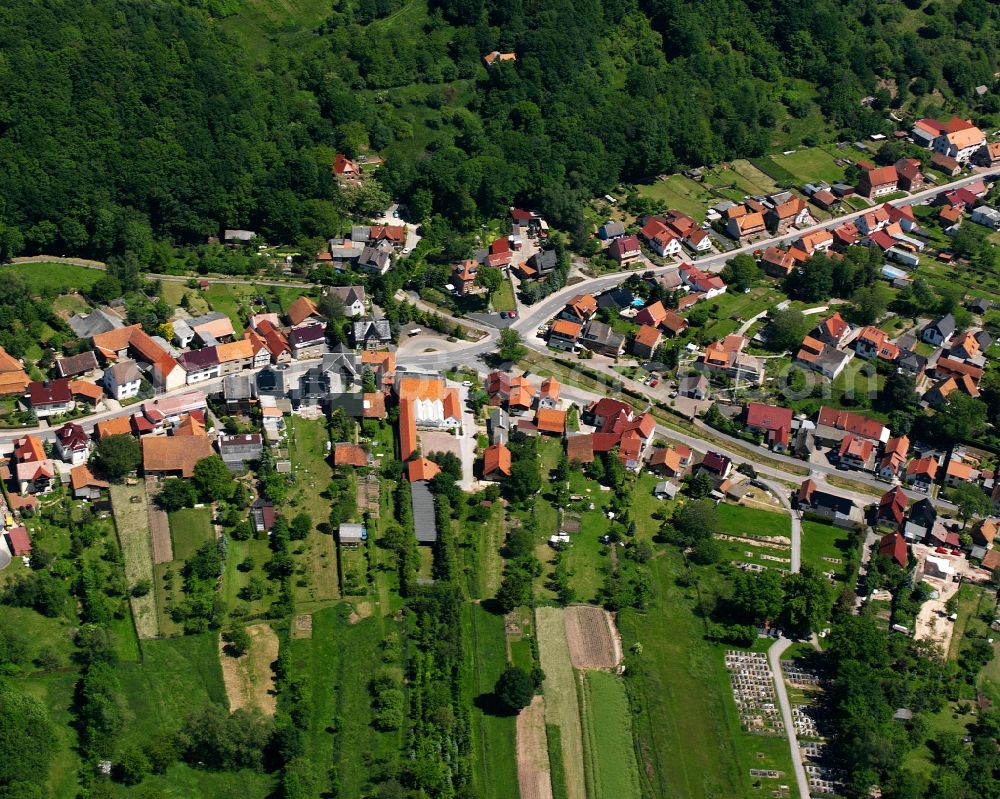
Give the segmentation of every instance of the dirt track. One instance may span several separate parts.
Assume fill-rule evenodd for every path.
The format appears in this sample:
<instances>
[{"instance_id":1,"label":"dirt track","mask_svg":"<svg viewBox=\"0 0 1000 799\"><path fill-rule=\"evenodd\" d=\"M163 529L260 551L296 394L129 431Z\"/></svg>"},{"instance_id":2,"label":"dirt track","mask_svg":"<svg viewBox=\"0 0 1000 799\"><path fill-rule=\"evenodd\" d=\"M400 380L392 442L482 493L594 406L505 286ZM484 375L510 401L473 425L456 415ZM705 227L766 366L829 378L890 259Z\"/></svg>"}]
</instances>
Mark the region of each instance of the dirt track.
<instances>
[{"instance_id":1,"label":"dirt track","mask_svg":"<svg viewBox=\"0 0 1000 799\"><path fill-rule=\"evenodd\" d=\"M230 712L245 707L256 707L268 716L273 716L276 709L276 699L272 663L277 659L279 644L277 636L268 624L256 624L246 628L252 640L250 651L236 659L224 652L225 642L219 637L219 654Z\"/></svg>"},{"instance_id":2,"label":"dirt track","mask_svg":"<svg viewBox=\"0 0 1000 799\"><path fill-rule=\"evenodd\" d=\"M544 700L542 696L535 696L530 705L522 710L517 718L516 729L518 777L520 792L520 799L552 799L552 791L545 725L544 708Z\"/></svg>"},{"instance_id":3,"label":"dirt track","mask_svg":"<svg viewBox=\"0 0 1000 799\"><path fill-rule=\"evenodd\" d=\"M615 669L623 659L620 640L612 615L601 608L587 605L575 605L565 609L565 629L572 665L579 669Z\"/></svg>"}]
</instances>

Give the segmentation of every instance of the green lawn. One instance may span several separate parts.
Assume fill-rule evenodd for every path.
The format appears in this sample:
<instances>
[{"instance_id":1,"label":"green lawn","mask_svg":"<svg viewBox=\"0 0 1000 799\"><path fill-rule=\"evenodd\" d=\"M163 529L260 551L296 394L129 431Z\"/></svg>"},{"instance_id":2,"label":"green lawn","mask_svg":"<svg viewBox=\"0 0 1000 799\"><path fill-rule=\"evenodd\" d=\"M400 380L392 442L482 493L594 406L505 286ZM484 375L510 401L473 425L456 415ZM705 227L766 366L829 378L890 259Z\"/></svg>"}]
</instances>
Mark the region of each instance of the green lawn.
<instances>
[{"instance_id":1,"label":"green lawn","mask_svg":"<svg viewBox=\"0 0 1000 799\"><path fill-rule=\"evenodd\" d=\"M811 520L803 520L801 524L802 534L802 563L810 563L825 572L834 572L842 576L849 558L850 536L849 532L836 526ZM840 559L841 563L833 563L824 558Z\"/></svg>"},{"instance_id":2,"label":"green lawn","mask_svg":"<svg viewBox=\"0 0 1000 799\"><path fill-rule=\"evenodd\" d=\"M584 758L588 796L592 799L639 799L641 793L638 770L633 746L632 721L624 685L620 678L608 672L590 671L584 676L582 705L583 710Z\"/></svg>"},{"instance_id":3,"label":"green lawn","mask_svg":"<svg viewBox=\"0 0 1000 799\"><path fill-rule=\"evenodd\" d=\"M786 512L771 512L760 509L727 503L722 503L717 506L717 511L721 531L732 535L751 536L781 536L790 537L791 533L790 520Z\"/></svg>"},{"instance_id":4,"label":"green lawn","mask_svg":"<svg viewBox=\"0 0 1000 799\"><path fill-rule=\"evenodd\" d=\"M296 587L296 602L313 603L313 607L339 598L336 552L333 536L321 534L315 526L329 518L330 504L321 494L328 486L333 476L333 470L327 457L326 446L329 439L324 420L308 420L293 416L289 420L289 453L296 481L280 510L290 519L301 511L311 516L314 527L305 541L305 552L296 558L303 573ZM296 542L293 551L299 548L301 542Z\"/></svg>"},{"instance_id":5,"label":"green lawn","mask_svg":"<svg viewBox=\"0 0 1000 799\"><path fill-rule=\"evenodd\" d=\"M786 170L796 177L798 185L811 182L824 182L831 183L843 181L845 176L844 169L835 163L835 157L823 148L817 147L799 149L789 155L779 153L771 155L770 159L781 168Z\"/></svg>"},{"instance_id":6,"label":"green lawn","mask_svg":"<svg viewBox=\"0 0 1000 799\"><path fill-rule=\"evenodd\" d=\"M682 589L676 582L683 566L680 554L668 549L650 562L654 604L646 614L627 609L619 614L618 621L626 650L640 642L643 651L635 657L635 667L625 673L631 683L637 751L641 753L639 768L644 796L676 796L688 799L736 799L751 796L748 775L737 758L737 743L727 705L730 688L719 656L703 639L703 623L695 613L697 587Z\"/></svg>"},{"instance_id":7,"label":"green lawn","mask_svg":"<svg viewBox=\"0 0 1000 799\"><path fill-rule=\"evenodd\" d=\"M358 766L368 758L393 760L403 740L399 732L379 732L371 726L372 712L368 682L381 664L398 665L396 659L387 657L380 644L385 636L396 629L395 623L377 613L354 624L349 622L350 606L343 603L313 613L312 638L294 639L289 644L297 673L303 676L311 687L313 710L309 731L306 737L307 758L315 765L315 775L324 794L329 784L328 771L335 770L340 786L339 796L366 796L370 769Z\"/></svg>"},{"instance_id":8,"label":"green lawn","mask_svg":"<svg viewBox=\"0 0 1000 799\"><path fill-rule=\"evenodd\" d=\"M55 729L55 744L49 770L49 794L53 797L69 797L77 795L78 785L77 775L80 767L80 761L77 751L77 734L71 726L73 719L70 711L73 704L77 672L73 670L15 680L17 689L39 700L43 705ZM12 608L4 607L4 614L8 613Z\"/></svg>"},{"instance_id":9,"label":"green lawn","mask_svg":"<svg viewBox=\"0 0 1000 799\"><path fill-rule=\"evenodd\" d=\"M200 546L214 538L211 509L206 508L185 508L169 514L169 523L174 557L174 561L187 561Z\"/></svg>"},{"instance_id":10,"label":"green lawn","mask_svg":"<svg viewBox=\"0 0 1000 799\"><path fill-rule=\"evenodd\" d=\"M724 195L730 199L739 202L747 195L766 195L775 192L778 188L774 181L767 175L747 160L738 160L726 165L704 171L704 185L709 186L717 193Z\"/></svg>"},{"instance_id":11,"label":"green lawn","mask_svg":"<svg viewBox=\"0 0 1000 799\"><path fill-rule=\"evenodd\" d=\"M125 737L142 743L164 729L176 729L191 712L212 702L226 706L227 702L219 658L216 632L174 638L144 641L142 645L142 662L138 664L121 664L118 673L132 718Z\"/></svg>"},{"instance_id":12,"label":"green lawn","mask_svg":"<svg viewBox=\"0 0 1000 799\"><path fill-rule=\"evenodd\" d=\"M503 617L486 611L481 605L465 604L462 611L463 641L466 667L463 672L463 704L471 709L474 795L483 799L505 799L518 796L515 717L486 712L482 706L484 700L488 702L500 674L507 665L506 647Z\"/></svg>"},{"instance_id":13,"label":"green lawn","mask_svg":"<svg viewBox=\"0 0 1000 799\"><path fill-rule=\"evenodd\" d=\"M663 201L670 207L688 214L700 222L704 220L706 209L718 201L710 192L693 180L679 174L673 174L652 184L639 186L638 189L641 196Z\"/></svg>"},{"instance_id":14,"label":"green lawn","mask_svg":"<svg viewBox=\"0 0 1000 799\"><path fill-rule=\"evenodd\" d=\"M497 291L492 294L491 299L491 305L496 312L516 310L516 303L513 286L509 279L504 279Z\"/></svg>"},{"instance_id":15,"label":"green lawn","mask_svg":"<svg viewBox=\"0 0 1000 799\"><path fill-rule=\"evenodd\" d=\"M51 292L58 294L89 290L105 273L100 270L73 265L54 263L30 263L10 265L0 267L0 279L9 274L15 274L21 277L35 293Z\"/></svg>"}]
</instances>

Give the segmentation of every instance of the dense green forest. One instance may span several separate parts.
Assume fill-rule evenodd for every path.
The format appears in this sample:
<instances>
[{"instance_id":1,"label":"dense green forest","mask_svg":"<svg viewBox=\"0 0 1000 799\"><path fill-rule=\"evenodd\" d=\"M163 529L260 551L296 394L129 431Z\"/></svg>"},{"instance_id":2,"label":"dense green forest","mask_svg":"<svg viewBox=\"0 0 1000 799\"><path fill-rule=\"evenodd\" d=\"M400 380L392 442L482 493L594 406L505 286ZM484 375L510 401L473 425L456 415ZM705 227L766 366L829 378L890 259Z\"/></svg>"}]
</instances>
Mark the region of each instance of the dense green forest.
<instances>
[{"instance_id":1,"label":"dense green forest","mask_svg":"<svg viewBox=\"0 0 1000 799\"><path fill-rule=\"evenodd\" d=\"M33 2L10 0L0 12L0 254L63 251L100 256L131 251L148 260L158 241L193 244L227 226L248 226L273 239L299 242L336 232L363 202L339 192L329 171L334 151L379 153L388 158L379 178L389 192L406 200L418 220L438 213L455 228L471 229L515 202L539 207L557 224L572 231L581 223L580 200L670 170L848 134L859 135L887 129L890 108L902 117L959 111L986 125L1000 125L1000 98L994 91L977 99L976 85L994 86L1000 47L1000 7L986 0L881 2L818 0L428 0L338 0L327 5L306 0L276 5L247 0ZM486 69L480 56L494 49L515 51L519 60Z\"/></svg>"}]
</instances>

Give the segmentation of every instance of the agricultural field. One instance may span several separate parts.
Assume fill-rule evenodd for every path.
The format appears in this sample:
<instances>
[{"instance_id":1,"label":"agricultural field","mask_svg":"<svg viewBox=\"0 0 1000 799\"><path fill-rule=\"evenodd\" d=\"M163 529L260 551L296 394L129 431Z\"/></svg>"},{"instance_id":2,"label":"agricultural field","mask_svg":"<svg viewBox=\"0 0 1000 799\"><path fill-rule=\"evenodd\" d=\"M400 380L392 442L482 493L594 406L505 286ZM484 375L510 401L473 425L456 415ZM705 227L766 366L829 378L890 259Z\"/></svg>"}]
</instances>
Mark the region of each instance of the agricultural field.
<instances>
[{"instance_id":1,"label":"agricultural field","mask_svg":"<svg viewBox=\"0 0 1000 799\"><path fill-rule=\"evenodd\" d=\"M545 676L543 687L546 723L556 725L560 731L562 758L565 771L565 796L569 799L585 799L586 793L583 760L583 744L578 702L576 677L572 667L565 629L564 611L558 608L540 607L536 609L536 627L539 645L540 664Z\"/></svg>"},{"instance_id":2,"label":"agricultural field","mask_svg":"<svg viewBox=\"0 0 1000 799\"><path fill-rule=\"evenodd\" d=\"M552 779L553 775L549 759L549 741L547 740L543 697L536 695L530 704L518 714L516 734L517 743L518 782L520 799L553 799Z\"/></svg>"},{"instance_id":3,"label":"agricultural field","mask_svg":"<svg viewBox=\"0 0 1000 799\"><path fill-rule=\"evenodd\" d=\"M154 576L146 494L144 486L140 482L136 485L112 484L110 491L118 536L123 555L126 579L130 587L145 580L152 586ZM151 590L141 596L131 596L130 600L137 633L140 639L155 638L159 633L155 592Z\"/></svg>"},{"instance_id":4,"label":"agricultural field","mask_svg":"<svg viewBox=\"0 0 1000 799\"><path fill-rule=\"evenodd\" d=\"M632 721L624 684L616 675L601 671L588 671L583 678L581 704L584 719L585 765L587 780L587 794L589 799L638 799L642 796L637 765L632 742Z\"/></svg>"},{"instance_id":5,"label":"agricultural field","mask_svg":"<svg viewBox=\"0 0 1000 799\"><path fill-rule=\"evenodd\" d=\"M777 184L765 173L748 161L742 159L710 169L703 170L705 186L712 189L714 193L740 203L746 195L769 195L779 190Z\"/></svg>"}]
</instances>

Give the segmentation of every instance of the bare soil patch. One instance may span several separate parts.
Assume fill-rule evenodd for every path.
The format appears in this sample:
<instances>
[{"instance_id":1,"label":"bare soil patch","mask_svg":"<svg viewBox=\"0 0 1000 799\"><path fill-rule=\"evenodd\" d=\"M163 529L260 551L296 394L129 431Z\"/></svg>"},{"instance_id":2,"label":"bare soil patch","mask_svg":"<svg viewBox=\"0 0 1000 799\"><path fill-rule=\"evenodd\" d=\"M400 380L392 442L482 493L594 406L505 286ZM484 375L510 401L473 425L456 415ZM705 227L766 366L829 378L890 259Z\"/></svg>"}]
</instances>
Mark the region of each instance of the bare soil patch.
<instances>
[{"instance_id":1,"label":"bare soil patch","mask_svg":"<svg viewBox=\"0 0 1000 799\"><path fill-rule=\"evenodd\" d=\"M530 704L519 713L516 723L516 742L518 777L521 799L553 799L547 745L544 710L544 700L542 696L535 696Z\"/></svg>"},{"instance_id":2,"label":"bare soil patch","mask_svg":"<svg viewBox=\"0 0 1000 799\"><path fill-rule=\"evenodd\" d=\"M143 485L128 485L112 484L110 493L117 534L122 552L127 583L131 587L145 580L152 586L154 575L149 526L148 503ZM130 596L129 601L132 609L137 635L140 639L156 638L159 634L155 595L152 590L141 596ZM169 542L169 529L167 535Z\"/></svg>"},{"instance_id":3,"label":"bare soil patch","mask_svg":"<svg viewBox=\"0 0 1000 799\"><path fill-rule=\"evenodd\" d=\"M311 639L312 635L312 614L298 614L295 619L291 634L293 638Z\"/></svg>"},{"instance_id":4,"label":"bare soil patch","mask_svg":"<svg viewBox=\"0 0 1000 799\"><path fill-rule=\"evenodd\" d=\"M615 669L623 659L620 638L611 614L601 608L587 605L577 605L566 608L565 617L566 636L573 667L580 669Z\"/></svg>"},{"instance_id":5,"label":"bare soil patch","mask_svg":"<svg viewBox=\"0 0 1000 799\"><path fill-rule=\"evenodd\" d=\"M225 644L220 635L219 654L230 712L246 707L256 707L268 716L273 716L276 708L276 697L272 664L277 659L279 648L278 637L268 624L257 624L246 627L252 642L247 653L235 659L223 651Z\"/></svg>"},{"instance_id":6,"label":"bare soil patch","mask_svg":"<svg viewBox=\"0 0 1000 799\"><path fill-rule=\"evenodd\" d=\"M362 512L367 512L373 519L378 519L380 515L380 483L377 475L369 475L358 479L356 490L358 509Z\"/></svg>"}]
</instances>

